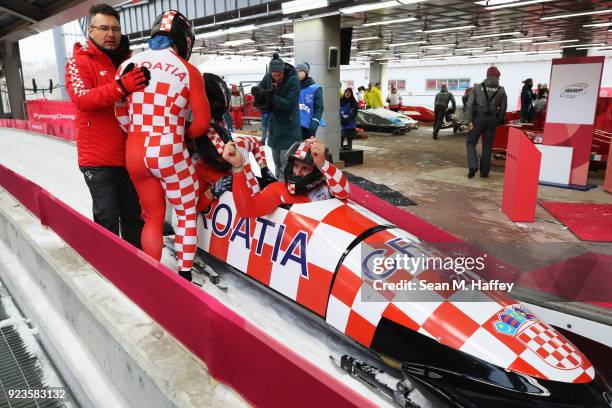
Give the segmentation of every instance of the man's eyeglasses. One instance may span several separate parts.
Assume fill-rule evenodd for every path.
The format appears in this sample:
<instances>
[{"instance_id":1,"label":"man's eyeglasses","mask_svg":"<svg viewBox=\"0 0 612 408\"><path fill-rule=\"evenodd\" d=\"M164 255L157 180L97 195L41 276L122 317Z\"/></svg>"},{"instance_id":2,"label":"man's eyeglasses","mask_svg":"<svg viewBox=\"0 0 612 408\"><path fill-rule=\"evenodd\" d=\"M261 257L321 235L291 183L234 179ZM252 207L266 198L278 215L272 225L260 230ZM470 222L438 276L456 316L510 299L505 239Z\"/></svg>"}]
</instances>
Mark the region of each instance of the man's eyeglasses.
<instances>
[{"instance_id":1,"label":"man's eyeglasses","mask_svg":"<svg viewBox=\"0 0 612 408\"><path fill-rule=\"evenodd\" d=\"M92 25L91 27L98 30L102 32L107 32L112 31L113 34L116 34L121 33L121 27L117 26L111 26L113 27L103 25L99 26L96 26Z\"/></svg>"}]
</instances>

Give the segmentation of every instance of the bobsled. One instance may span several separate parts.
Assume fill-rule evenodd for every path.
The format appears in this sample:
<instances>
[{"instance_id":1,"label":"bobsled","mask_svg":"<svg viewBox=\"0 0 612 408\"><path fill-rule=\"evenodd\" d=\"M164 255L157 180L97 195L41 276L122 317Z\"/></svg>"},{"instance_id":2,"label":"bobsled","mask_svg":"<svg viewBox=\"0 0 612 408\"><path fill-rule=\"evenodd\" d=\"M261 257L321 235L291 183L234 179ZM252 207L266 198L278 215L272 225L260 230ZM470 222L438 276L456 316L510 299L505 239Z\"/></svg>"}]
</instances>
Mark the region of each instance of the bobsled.
<instances>
[{"instance_id":1,"label":"bobsled","mask_svg":"<svg viewBox=\"0 0 612 408\"><path fill-rule=\"evenodd\" d=\"M366 131L371 131L389 133L401 135L419 127L418 122L403 114L382 108L372 108L374 109L359 110L356 119L356 125Z\"/></svg>"},{"instance_id":2,"label":"bobsled","mask_svg":"<svg viewBox=\"0 0 612 408\"><path fill-rule=\"evenodd\" d=\"M388 283L403 272L389 267L382 276L373 270L371 255L408 254L413 257L440 255L439 249L427 244L356 203L333 199L281 207L265 217L246 218L237 213L231 192L225 192L198 220L198 247L206 254L286 300L342 337L356 344L405 377L424 395L438 407L611 407L609 387L582 352L553 328L538 318L504 292L484 289L467 293L459 289L433 289L424 297L409 291L389 292L375 287L378 278L383 276ZM424 281L441 284L450 278L431 269L421 269L408 277L415 282Z\"/></svg>"}]
</instances>

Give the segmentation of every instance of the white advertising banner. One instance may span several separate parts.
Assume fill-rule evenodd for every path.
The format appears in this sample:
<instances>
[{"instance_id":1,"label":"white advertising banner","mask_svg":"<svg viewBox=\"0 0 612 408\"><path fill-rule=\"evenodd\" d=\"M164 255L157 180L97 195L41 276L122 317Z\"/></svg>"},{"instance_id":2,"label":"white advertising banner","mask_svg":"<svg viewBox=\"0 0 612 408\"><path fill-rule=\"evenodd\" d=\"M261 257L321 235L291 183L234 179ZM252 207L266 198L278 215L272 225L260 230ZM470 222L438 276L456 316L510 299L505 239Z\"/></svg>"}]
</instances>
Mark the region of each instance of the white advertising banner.
<instances>
[{"instance_id":1,"label":"white advertising banner","mask_svg":"<svg viewBox=\"0 0 612 408\"><path fill-rule=\"evenodd\" d=\"M581 124L592 125L594 121L594 116L599 90L602 67L602 63L589 63L587 64L561 64L552 66L550 90L548 102L547 123Z\"/></svg>"}]
</instances>

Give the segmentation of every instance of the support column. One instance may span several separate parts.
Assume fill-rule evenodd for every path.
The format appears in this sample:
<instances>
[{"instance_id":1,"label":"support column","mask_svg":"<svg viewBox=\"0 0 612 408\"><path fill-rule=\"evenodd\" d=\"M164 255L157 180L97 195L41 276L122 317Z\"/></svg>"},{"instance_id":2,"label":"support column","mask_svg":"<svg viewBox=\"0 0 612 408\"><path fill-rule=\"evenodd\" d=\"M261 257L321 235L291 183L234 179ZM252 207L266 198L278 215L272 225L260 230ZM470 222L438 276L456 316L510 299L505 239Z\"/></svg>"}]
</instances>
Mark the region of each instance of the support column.
<instances>
[{"instance_id":1,"label":"support column","mask_svg":"<svg viewBox=\"0 0 612 408\"><path fill-rule=\"evenodd\" d=\"M340 138L339 103L340 72L339 57L338 58L338 67L334 69L328 69L328 53L329 47L336 47L340 51L340 15L302 21L294 23L295 64L303 62L308 62L310 66L310 76L323 88L324 106L323 117L326 123L326 127L320 127L317 131L317 137L323 140L330 150L335 161L339 160Z\"/></svg>"},{"instance_id":2,"label":"support column","mask_svg":"<svg viewBox=\"0 0 612 408\"><path fill-rule=\"evenodd\" d=\"M2 52L2 57L9 96L10 106L12 114L12 118L17 119L25 119L25 114L24 107L25 97L21 66L21 62L18 42L3 41L1 46Z\"/></svg>"},{"instance_id":3,"label":"support column","mask_svg":"<svg viewBox=\"0 0 612 408\"><path fill-rule=\"evenodd\" d=\"M57 26L53 28L53 36L55 51L56 66L58 78L58 81L54 84L62 83L64 82L65 74L66 54L66 50L64 38L63 27L61 26ZM68 100L68 95L66 91L66 87L63 86L55 90L58 92L59 90L59 99L64 100Z\"/></svg>"}]
</instances>

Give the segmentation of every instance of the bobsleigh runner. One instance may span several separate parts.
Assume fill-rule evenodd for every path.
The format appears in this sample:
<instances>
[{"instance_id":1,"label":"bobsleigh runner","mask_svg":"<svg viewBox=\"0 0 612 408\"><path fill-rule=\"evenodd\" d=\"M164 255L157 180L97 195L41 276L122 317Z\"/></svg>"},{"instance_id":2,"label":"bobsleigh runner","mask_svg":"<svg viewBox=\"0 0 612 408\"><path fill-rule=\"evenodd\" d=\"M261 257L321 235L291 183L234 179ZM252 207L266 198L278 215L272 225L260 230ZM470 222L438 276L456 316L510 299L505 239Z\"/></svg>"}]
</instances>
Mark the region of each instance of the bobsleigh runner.
<instances>
[{"instance_id":1,"label":"bobsleigh runner","mask_svg":"<svg viewBox=\"0 0 612 408\"><path fill-rule=\"evenodd\" d=\"M348 373L384 393L401 406L414 407L410 394L417 391L439 407L611 407L610 389L585 356L559 333L502 292L489 291L477 292L477 301L460 301L459 291L432 291L426 299L411 301L403 292L400 300L372 288L372 281L361 271L369 266L366 251L374 249L373 253L422 253L437 254L437 250L357 204L333 199L278 208L271 215L255 218L242 218L237 214L232 194L227 192L205 213L198 215L198 256L211 265L222 263L229 269L258 283L316 319L325 322L329 329L357 344L381 361L387 372L347 356L334 360ZM434 276L436 272L424 270L412 278L438 282L447 278Z\"/></svg>"}]
</instances>

